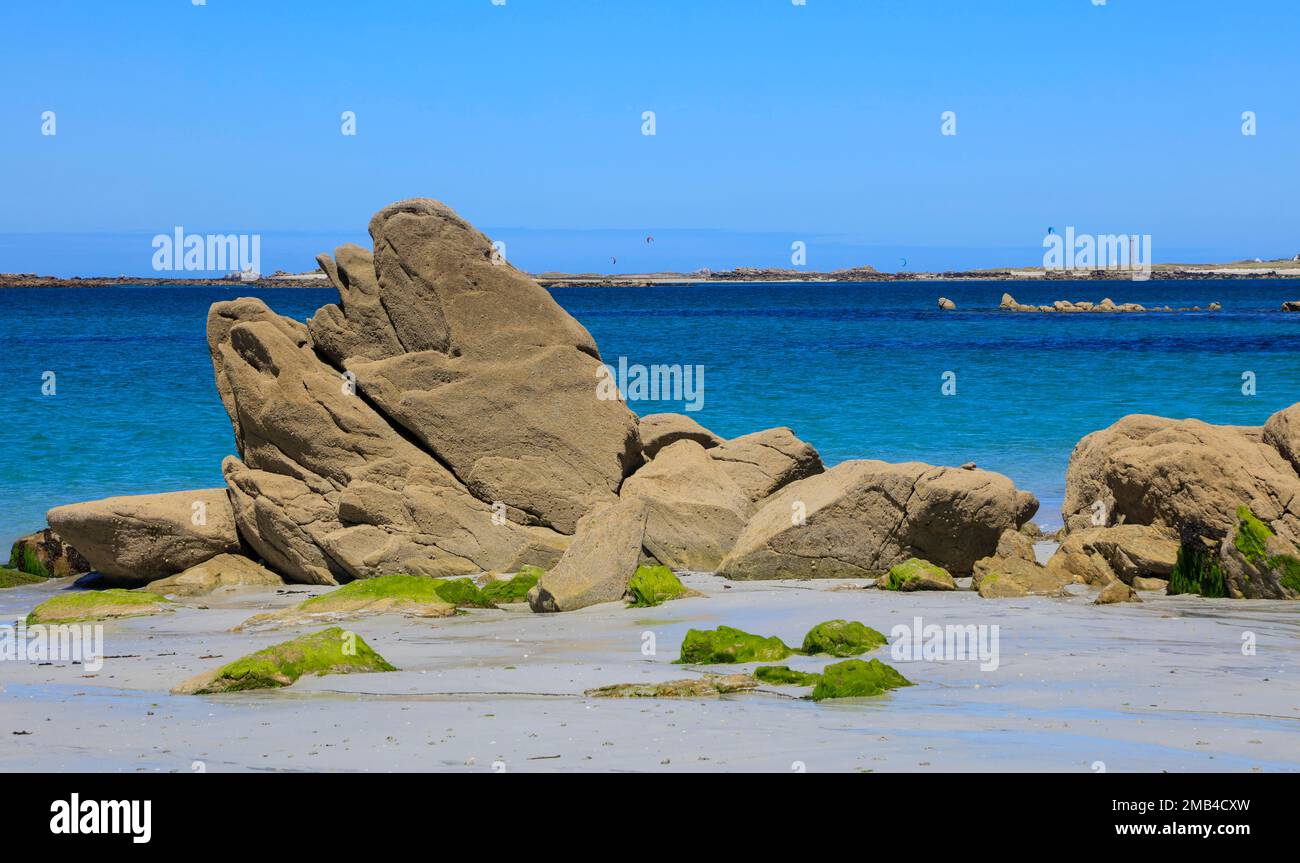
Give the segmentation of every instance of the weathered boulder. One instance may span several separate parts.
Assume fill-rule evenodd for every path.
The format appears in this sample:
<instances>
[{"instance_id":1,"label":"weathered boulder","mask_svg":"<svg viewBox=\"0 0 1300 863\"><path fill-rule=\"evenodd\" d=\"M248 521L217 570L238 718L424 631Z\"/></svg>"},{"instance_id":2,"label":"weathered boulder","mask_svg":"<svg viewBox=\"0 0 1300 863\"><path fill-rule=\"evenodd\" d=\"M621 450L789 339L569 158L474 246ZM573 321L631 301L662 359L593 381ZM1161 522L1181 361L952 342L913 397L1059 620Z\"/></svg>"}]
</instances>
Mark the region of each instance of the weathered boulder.
<instances>
[{"instance_id":1,"label":"weathered boulder","mask_svg":"<svg viewBox=\"0 0 1300 863\"><path fill-rule=\"evenodd\" d=\"M527 596L533 612L570 611L598 603L618 601L623 597L640 561L649 511L646 501L633 498L598 506L580 520L573 541L554 568L544 574Z\"/></svg>"},{"instance_id":2,"label":"weathered boulder","mask_svg":"<svg viewBox=\"0 0 1300 863\"><path fill-rule=\"evenodd\" d=\"M953 573L968 573L975 561L994 552L1002 531L1023 525L1037 509L1037 499L1017 489L1007 477L987 471L932 466L917 462L894 464L877 461L847 461L819 474L790 484L765 501L744 528L718 572L728 578L749 579L877 576L912 557L925 559Z\"/></svg>"},{"instance_id":3,"label":"weathered boulder","mask_svg":"<svg viewBox=\"0 0 1300 863\"><path fill-rule=\"evenodd\" d=\"M745 524L751 508L749 497L732 479L719 461L712 459L701 445L691 440L679 440L661 450L654 459L625 481L620 495L625 500L644 500L649 512L645 527L644 546L658 561L674 569L714 571L732 547Z\"/></svg>"},{"instance_id":4,"label":"weathered boulder","mask_svg":"<svg viewBox=\"0 0 1300 863\"><path fill-rule=\"evenodd\" d=\"M1170 577L1168 592L1172 594L1192 593L1204 596L1255 599L1300 599L1300 547L1277 535L1244 506L1237 509L1237 523L1227 539L1219 541L1189 531L1184 535L1176 567Z\"/></svg>"},{"instance_id":5,"label":"weathered boulder","mask_svg":"<svg viewBox=\"0 0 1300 863\"><path fill-rule=\"evenodd\" d=\"M487 238L443 204L428 199L413 199L386 206L370 222L374 255L353 247L341 248L335 266L325 268L340 290L341 306L328 306L308 323L316 347L337 367L354 373L359 392L433 454L478 498L487 503L503 502L510 519L572 533L578 519L596 503L612 500L625 477L642 461L635 417L620 400L599 394L601 359L591 335L529 277L504 261Z\"/></svg>"},{"instance_id":6,"label":"weathered boulder","mask_svg":"<svg viewBox=\"0 0 1300 863\"><path fill-rule=\"evenodd\" d=\"M1137 592L1126 583L1116 580L1103 587L1093 604L1101 605L1128 602L1141 602Z\"/></svg>"},{"instance_id":7,"label":"weathered boulder","mask_svg":"<svg viewBox=\"0 0 1300 863\"><path fill-rule=\"evenodd\" d=\"M681 414L671 413L657 413L640 417L638 428L642 448L646 458L653 459L660 450L680 440L690 440L707 449L722 444L724 440L689 417Z\"/></svg>"},{"instance_id":8,"label":"weathered boulder","mask_svg":"<svg viewBox=\"0 0 1300 863\"><path fill-rule=\"evenodd\" d=\"M1300 479L1291 463L1267 442L1261 429L1210 425L1197 420L1176 420L1134 414L1082 439L1072 454L1067 472L1063 513L1069 530L1119 524L1160 525L1177 534L1190 525L1202 527L1217 540L1227 535L1236 524L1235 508L1245 504L1276 533L1293 542L1300 539ZM1281 419L1274 424L1268 439L1280 439L1288 425Z\"/></svg>"},{"instance_id":9,"label":"weathered boulder","mask_svg":"<svg viewBox=\"0 0 1300 863\"><path fill-rule=\"evenodd\" d=\"M824 468L819 455L813 447L797 438L789 428L779 427L749 434L726 441L708 451L709 456L719 462L724 470L749 498L751 502L760 501L792 482L822 473Z\"/></svg>"},{"instance_id":10,"label":"weathered boulder","mask_svg":"<svg viewBox=\"0 0 1300 863\"><path fill-rule=\"evenodd\" d=\"M1179 539L1164 527L1133 524L1124 524L1111 527L1087 528L1068 534L1048 565L1070 572L1087 584L1107 583L1115 579L1131 585L1135 578L1167 578L1174 568L1179 547Z\"/></svg>"},{"instance_id":11,"label":"weathered boulder","mask_svg":"<svg viewBox=\"0 0 1300 863\"><path fill-rule=\"evenodd\" d=\"M943 568L917 558L911 558L906 561L891 567L888 573L881 578L879 585L882 589L906 592L922 590L956 590L956 584L951 575Z\"/></svg>"},{"instance_id":12,"label":"weathered boulder","mask_svg":"<svg viewBox=\"0 0 1300 863\"><path fill-rule=\"evenodd\" d=\"M1052 569L1043 567L1019 557L1005 558L993 556L981 559L974 564L972 584L982 598L1010 598L1033 595L1059 595L1064 587L1073 582L1073 578Z\"/></svg>"},{"instance_id":13,"label":"weathered boulder","mask_svg":"<svg viewBox=\"0 0 1300 863\"><path fill-rule=\"evenodd\" d=\"M283 579L259 564L241 555L221 554L182 572L150 583L142 589L156 595L189 597L208 594L223 588L271 588L283 585Z\"/></svg>"},{"instance_id":14,"label":"weathered boulder","mask_svg":"<svg viewBox=\"0 0 1300 863\"><path fill-rule=\"evenodd\" d=\"M938 308L941 310L955 310L956 306L955 302L948 298L944 297L940 297L938 300Z\"/></svg>"},{"instance_id":15,"label":"weathered boulder","mask_svg":"<svg viewBox=\"0 0 1300 863\"><path fill-rule=\"evenodd\" d=\"M1000 536L994 554L1000 557L1018 557L1031 562L1036 562L1036 558L1033 539L1026 535L1023 531L1016 529L1006 529Z\"/></svg>"},{"instance_id":16,"label":"weathered boulder","mask_svg":"<svg viewBox=\"0 0 1300 863\"><path fill-rule=\"evenodd\" d=\"M48 522L56 533L80 552L92 568L112 580L125 583L142 584L182 571L223 553L238 553L241 546L235 527L234 514L225 488L112 498L57 507L47 513Z\"/></svg>"},{"instance_id":17,"label":"weathered boulder","mask_svg":"<svg viewBox=\"0 0 1300 863\"><path fill-rule=\"evenodd\" d=\"M46 528L16 540L11 548L9 567L13 569L43 578L60 578L88 573L94 568L75 548L63 541L53 529Z\"/></svg>"}]
</instances>

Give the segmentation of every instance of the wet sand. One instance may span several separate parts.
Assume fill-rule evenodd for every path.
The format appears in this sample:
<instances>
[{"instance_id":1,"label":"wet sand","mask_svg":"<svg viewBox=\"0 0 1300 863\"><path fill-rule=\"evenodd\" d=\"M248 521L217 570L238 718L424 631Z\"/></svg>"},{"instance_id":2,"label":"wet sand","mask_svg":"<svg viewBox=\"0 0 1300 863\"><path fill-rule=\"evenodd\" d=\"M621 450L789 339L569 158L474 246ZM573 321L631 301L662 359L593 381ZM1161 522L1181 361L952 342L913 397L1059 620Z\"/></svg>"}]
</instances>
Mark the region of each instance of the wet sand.
<instances>
[{"instance_id":1,"label":"wet sand","mask_svg":"<svg viewBox=\"0 0 1300 863\"><path fill-rule=\"evenodd\" d=\"M322 589L219 593L166 615L106 623L104 667L92 677L79 665L0 661L0 770L11 771L688 771L1101 771L1238 771L1300 771L1300 604L1143 595L1144 603L1094 607L1094 590L1075 585L1069 597L987 601L970 592L897 594L873 590L828 590L842 581L730 583L709 575L689 575L683 581L706 595L641 610L610 604L561 615L534 615L523 605L430 621L385 614L348 622L400 672L304 679L289 689L218 696L171 696L168 689L187 677L314 628L306 627L238 634L227 631L254 613L288 606ZM813 703L797 698L809 690L768 686L755 693L695 701L588 699L582 691L605 684L670 680L700 673L673 663L686 630L727 624L797 645L811 625L832 618L857 619L885 633L919 615L926 624L998 624L1000 666L983 672L978 661L895 661L888 646L870 654L894 665L917 685L874 699ZM0 591L0 623L12 623L66 582ZM834 659L791 657L791 667L814 671ZM1242 655L1244 632L1255 633L1257 654ZM654 656L642 653L646 633L654 633ZM748 666L713 666L716 671L750 670Z\"/></svg>"}]
</instances>

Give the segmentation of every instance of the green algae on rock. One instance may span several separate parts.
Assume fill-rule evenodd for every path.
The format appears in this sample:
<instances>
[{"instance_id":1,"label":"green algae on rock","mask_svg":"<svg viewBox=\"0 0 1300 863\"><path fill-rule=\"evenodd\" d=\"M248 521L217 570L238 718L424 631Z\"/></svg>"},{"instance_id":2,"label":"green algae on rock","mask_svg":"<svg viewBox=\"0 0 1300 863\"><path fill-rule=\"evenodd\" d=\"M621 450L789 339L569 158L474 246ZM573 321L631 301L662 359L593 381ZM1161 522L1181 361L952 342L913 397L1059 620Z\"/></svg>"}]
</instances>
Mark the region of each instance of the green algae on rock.
<instances>
[{"instance_id":1,"label":"green algae on rock","mask_svg":"<svg viewBox=\"0 0 1300 863\"><path fill-rule=\"evenodd\" d=\"M755 669L753 676L760 682L776 685L814 686L821 680L821 675L816 673L806 673L791 669L787 666L781 665L779 666L761 666Z\"/></svg>"},{"instance_id":2,"label":"green algae on rock","mask_svg":"<svg viewBox=\"0 0 1300 863\"><path fill-rule=\"evenodd\" d=\"M27 625L83 622L150 615L171 610L173 603L166 599L152 594L122 589L90 590L61 593L40 604L26 618Z\"/></svg>"},{"instance_id":3,"label":"green algae on rock","mask_svg":"<svg viewBox=\"0 0 1300 863\"><path fill-rule=\"evenodd\" d=\"M1220 551L1221 572L1227 594L1234 598L1267 599L1300 599L1300 550L1292 543L1279 536L1264 522L1256 517L1244 504L1236 509L1238 524L1229 541L1222 544Z\"/></svg>"},{"instance_id":4,"label":"green algae on rock","mask_svg":"<svg viewBox=\"0 0 1300 863\"><path fill-rule=\"evenodd\" d=\"M839 657L857 656L887 644L887 638L880 632L856 621L832 620L819 624L809 631L803 640L802 652L809 655L824 654Z\"/></svg>"},{"instance_id":5,"label":"green algae on rock","mask_svg":"<svg viewBox=\"0 0 1300 863\"><path fill-rule=\"evenodd\" d=\"M716 664L778 661L786 658L795 652L776 637L765 638L726 626L720 626L715 630L688 630L682 645L681 655L676 664Z\"/></svg>"},{"instance_id":6,"label":"green algae on rock","mask_svg":"<svg viewBox=\"0 0 1300 863\"><path fill-rule=\"evenodd\" d=\"M526 603L529 591L535 586L544 574L544 570L539 566L525 565L510 579L500 579L492 581L483 586L482 592L489 601L495 604Z\"/></svg>"},{"instance_id":7,"label":"green algae on rock","mask_svg":"<svg viewBox=\"0 0 1300 863\"><path fill-rule=\"evenodd\" d=\"M15 587L44 582L46 579L20 570L0 567L0 589Z\"/></svg>"},{"instance_id":8,"label":"green algae on rock","mask_svg":"<svg viewBox=\"0 0 1300 863\"><path fill-rule=\"evenodd\" d=\"M909 592L919 590L956 590L955 580L948 571L925 560L913 557L890 568L883 581L883 587L887 590Z\"/></svg>"},{"instance_id":9,"label":"green algae on rock","mask_svg":"<svg viewBox=\"0 0 1300 863\"><path fill-rule=\"evenodd\" d=\"M678 598L690 593L668 566L639 566L628 585L628 591L632 598L628 607L650 607L659 605L666 601Z\"/></svg>"},{"instance_id":10,"label":"green algae on rock","mask_svg":"<svg viewBox=\"0 0 1300 863\"><path fill-rule=\"evenodd\" d=\"M583 693L589 697L628 698L685 698L714 697L725 694L749 691L757 688L757 682L753 677L743 674L727 675L707 675L701 678L675 680L661 683L645 684L617 684L588 690Z\"/></svg>"},{"instance_id":11,"label":"green algae on rock","mask_svg":"<svg viewBox=\"0 0 1300 863\"><path fill-rule=\"evenodd\" d=\"M248 690L287 687L306 675L388 672L397 670L356 634L337 627L331 627L316 633L302 636L251 654L213 671L198 675L182 683L172 690L173 694L215 694Z\"/></svg>"},{"instance_id":12,"label":"green algae on rock","mask_svg":"<svg viewBox=\"0 0 1300 863\"><path fill-rule=\"evenodd\" d=\"M868 661L849 660L833 664L826 667L809 698L814 701L829 699L868 697L879 695L891 689L914 685L895 669L877 659Z\"/></svg>"},{"instance_id":13,"label":"green algae on rock","mask_svg":"<svg viewBox=\"0 0 1300 863\"><path fill-rule=\"evenodd\" d=\"M237 627L235 631L262 625L294 625L317 622L328 616L354 616L387 612L430 618L453 616L460 607L494 607L485 594L467 578L450 580L403 574L395 574L357 580L305 601L294 607L275 612L256 615Z\"/></svg>"},{"instance_id":14,"label":"green algae on rock","mask_svg":"<svg viewBox=\"0 0 1300 863\"><path fill-rule=\"evenodd\" d=\"M1188 536L1180 545L1175 565L1170 575L1167 591L1169 595L1190 594L1213 598L1221 598L1227 595L1217 547L1199 536Z\"/></svg>"}]
</instances>

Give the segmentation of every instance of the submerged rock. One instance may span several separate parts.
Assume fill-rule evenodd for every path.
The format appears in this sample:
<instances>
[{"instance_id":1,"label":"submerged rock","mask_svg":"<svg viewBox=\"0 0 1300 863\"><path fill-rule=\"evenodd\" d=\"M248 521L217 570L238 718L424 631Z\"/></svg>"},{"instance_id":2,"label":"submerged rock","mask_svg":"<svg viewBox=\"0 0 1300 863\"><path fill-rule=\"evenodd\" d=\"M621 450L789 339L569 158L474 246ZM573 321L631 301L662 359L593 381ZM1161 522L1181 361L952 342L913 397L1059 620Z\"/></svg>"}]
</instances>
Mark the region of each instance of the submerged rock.
<instances>
[{"instance_id":1,"label":"submerged rock","mask_svg":"<svg viewBox=\"0 0 1300 863\"><path fill-rule=\"evenodd\" d=\"M1017 528L1035 514L1038 504L1033 495L1017 490L1007 477L987 471L933 466L917 462L894 464L878 461L846 461L823 473L791 484L764 502L745 527L719 569L720 575L735 579L807 578L819 577L858 578L878 576L910 558L920 557L955 573L968 573L975 561L994 552L1003 530Z\"/></svg>"},{"instance_id":2,"label":"submerged rock","mask_svg":"<svg viewBox=\"0 0 1300 863\"><path fill-rule=\"evenodd\" d=\"M719 664L778 661L792 655L794 651L778 638L757 636L731 627L721 626L714 630L687 630L677 664Z\"/></svg>"},{"instance_id":3,"label":"submerged rock","mask_svg":"<svg viewBox=\"0 0 1300 863\"><path fill-rule=\"evenodd\" d=\"M905 562L893 566L882 580L882 587L887 590L910 592L920 590L956 590L956 584L951 575L942 568L918 558L910 558Z\"/></svg>"},{"instance_id":4,"label":"submerged rock","mask_svg":"<svg viewBox=\"0 0 1300 863\"><path fill-rule=\"evenodd\" d=\"M207 594L222 588L270 588L284 585L283 579L251 560L240 555L222 554L175 575L155 581L145 586L142 590L162 596L195 596Z\"/></svg>"},{"instance_id":5,"label":"submerged rock","mask_svg":"<svg viewBox=\"0 0 1300 863\"><path fill-rule=\"evenodd\" d=\"M821 623L813 627L806 635L802 643L801 653L811 655L824 654L839 657L857 656L887 644L887 639L883 634L857 621L849 621L838 619Z\"/></svg>"},{"instance_id":6,"label":"submerged rock","mask_svg":"<svg viewBox=\"0 0 1300 863\"><path fill-rule=\"evenodd\" d=\"M877 659L868 661L848 660L830 665L824 669L809 698L814 701L843 698L870 697L882 694L891 689L914 685L895 669Z\"/></svg>"},{"instance_id":7,"label":"submerged rock","mask_svg":"<svg viewBox=\"0 0 1300 863\"><path fill-rule=\"evenodd\" d=\"M630 607L650 607L694 593L684 586L674 573L666 566L639 566L628 585L628 592L631 596Z\"/></svg>"},{"instance_id":8,"label":"submerged rock","mask_svg":"<svg viewBox=\"0 0 1300 863\"><path fill-rule=\"evenodd\" d=\"M748 674L712 675L699 678L677 680L650 684L618 684L586 690L583 694L588 697L621 698L688 698L711 697L732 693L750 691L757 687L758 682Z\"/></svg>"},{"instance_id":9,"label":"submerged rock","mask_svg":"<svg viewBox=\"0 0 1300 863\"><path fill-rule=\"evenodd\" d=\"M260 689L288 687L305 675L388 672L397 670L367 644L360 636L337 627L331 627L313 634L302 636L251 654L213 671L198 675L180 684L172 690L173 695L214 694Z\"/></svg>"},{"instance_id":10,"label":"submerged rock","mask_svg":"<svg viewBox=\"0 0 1300 863\"><path fill-rule=\"evenodd\" d=\"M151 615L171 611L173 606L169 600L149 593L118 589L62 592L40 604L26 617L27 625L46 624L57 624L96 621Z\"/></svg>"},{"instance_id":11,"label":"submerged rock","mask_svg":"<svg viewBox=\"0 0 1300 863\"><path fill-rule=\"evenodd\" d=\"M48 511L47 518L54 531L81 553L92 568L110 579L121 583L142 584L183 571L223 553L238 553L241 549L230 501L224 488L111 498L57 507Z\"/></svg>"},{"instance_id":12,"label":"submerged rock","mask_svg":"<svg viewBox=\"0 0 1300 863\"><path fill-rule=\"evenodd\" d=\"M54 530L47 528L16 540L11 549L9 568L41 578L61 578L89 573L92 569L91 565L75 548L63 541Z\"/></svg>"},{"instance_id":13,"label":"submerged rock","mask_svg":"<svg viewBox=\"0 0 1300 863\"><path fill-rule=\"evenodd\" d=\"M945 297L939 297L937 305L940 310L955 310L956 306L955 302Z\"/></svg>"}]
</instances>

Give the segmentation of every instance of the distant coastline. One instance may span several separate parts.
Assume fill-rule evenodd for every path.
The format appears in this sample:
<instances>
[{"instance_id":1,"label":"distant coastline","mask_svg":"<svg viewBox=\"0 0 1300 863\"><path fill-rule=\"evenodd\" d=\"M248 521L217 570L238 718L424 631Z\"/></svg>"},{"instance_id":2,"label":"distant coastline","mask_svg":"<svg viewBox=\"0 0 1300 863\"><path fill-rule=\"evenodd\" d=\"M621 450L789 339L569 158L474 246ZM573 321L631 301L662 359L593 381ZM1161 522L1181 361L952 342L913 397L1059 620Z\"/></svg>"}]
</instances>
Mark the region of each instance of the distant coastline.
<instances>
[{"instance_id":1,"label":"distant coastline","mask_svg":"<svg viewBox=\"0 0 1300 863\"><path fill-rule=\"evenodd\" d=\"M668 272L617 274L544 272L530 275L545 288L586 287L628 288L677 285L764 283L816 283L997 281L1133 281L1133 271L1122 269L1048 270L1041 267L1027 267L931 272L882 272L868 266L824 272L767 268L740 268L724 271ZM168 285L220 287L247 287L289 289L331 287L327 276L321 271L294 274L278 273L253 279L233 277L188 278L165 275L142 277L120 276L77 276L65 278L32 274L0 273L0 288L89 288L127 286L146 287ZM1284 259L1272 261L1243 261L1219 264L1162 264L1151 267L1150 280L1198 280L1300 278L1300 260Z\"/></svg>"}]
</instances>

